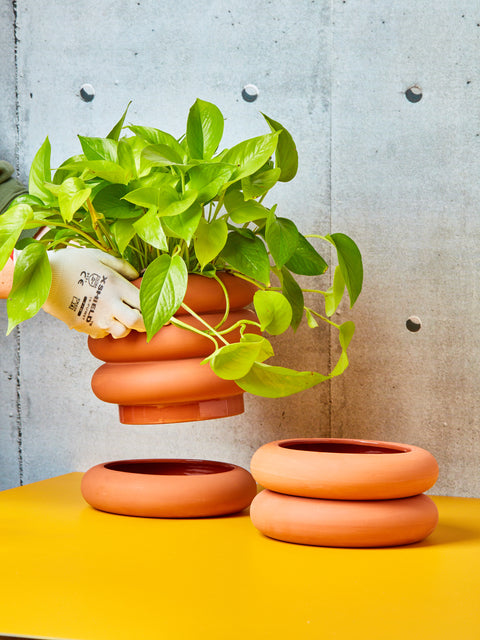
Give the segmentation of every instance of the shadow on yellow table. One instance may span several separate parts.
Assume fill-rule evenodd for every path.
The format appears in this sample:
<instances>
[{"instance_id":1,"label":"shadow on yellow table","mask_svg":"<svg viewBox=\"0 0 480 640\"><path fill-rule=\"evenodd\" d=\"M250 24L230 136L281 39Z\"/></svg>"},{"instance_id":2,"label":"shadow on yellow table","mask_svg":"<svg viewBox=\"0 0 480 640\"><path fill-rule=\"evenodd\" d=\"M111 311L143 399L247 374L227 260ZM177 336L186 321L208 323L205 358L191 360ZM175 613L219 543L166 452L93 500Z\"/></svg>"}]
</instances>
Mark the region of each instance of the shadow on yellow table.
<instances>
[{"instance_id":1,"label":"shadow on yellow table","mask_svg":"<svg viewBox=\"0 0 480 640\"><path fill-rule=\"evenodd\" d=\"M379 549L341 549L301 546L267 539L254 528L246 512L228 517L191 520L159 520L118 516L92 510L80 497L80 473L74 473L0 493L0 561L2 580L0 603L0 633L76 640L229 639L331 639L406 640L480 640L480 499L434 497L440 513L440 522L434 533L422 543L402 547Z\"/></svg>"}]
</instances>

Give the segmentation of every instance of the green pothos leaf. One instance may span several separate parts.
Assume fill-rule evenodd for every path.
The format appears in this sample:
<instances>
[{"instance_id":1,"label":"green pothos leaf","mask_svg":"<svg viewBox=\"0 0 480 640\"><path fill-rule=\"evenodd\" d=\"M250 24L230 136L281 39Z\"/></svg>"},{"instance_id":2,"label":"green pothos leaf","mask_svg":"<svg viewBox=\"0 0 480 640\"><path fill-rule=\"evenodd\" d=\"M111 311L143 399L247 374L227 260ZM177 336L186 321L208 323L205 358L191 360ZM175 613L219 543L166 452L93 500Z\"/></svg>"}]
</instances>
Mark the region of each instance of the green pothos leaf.
<instances>
[{"instance_id":1,"label":"green pothos leaf","mask_svg":"<svg viewBox=\"0 0 480 640\"><path fill-rule=\"evenodd\" d=\"M0 271L4 267L13 250L22 231L26 224L33 216L33 211L30 205L24 204L16 204L8 209L4 214L0 216Z\"/></svg>"},{"instance_id":2,"label":"green pothos leaf","mask_svg":"<svg viewBox=\"0 0 480 640\"><path fill-rule=\"evenodd\" d=\"M352 321L348 321L339 326L339 341L342 348L341 354L337 363L334 369L330 375L330 377L334 377L343 373L348 366L349 363L347 353L347 349L353 336L356 327Z\"/></svg>"},{"instance_id":3,"label":"green pothos leaf","mask_svg":"<svg viewBox=\"0 0 480 640\"><path fill-rule=\"evenodd\" d=\"M296 175L298 167L298 155L296 147L291 135L282 125L266 115L262 114L269 125L272 131L280 132L278 143L275 154L276 163L276 167L281 169L279 180L285 182L292 180Z\"/></svg>"},{"instance_id":4,"label":"green pothos leaf","mask_svg":"<svg viewBox=\"0 0 480 640\"><path fill-rule=\"evenodd\" d=\"M147 268L144 274L140 290L140 301L147 334L148 342L165 323L169 321L180 306L185 296L188 274L186 264L180 256L172 256L165 254L155 259Z\"/></svg>"},{"instance_id":5,"label":"green pothos leaf","mask_svg":"<svg viewBox=\"0 0 480 640\"><path fill-rule=\"evenodd\" d=\"M282 292L291 305L292 313L291 325L294 331L297 329L301 322L303 317L304 303L304 296L301 288L285 266L281 270Z\"/></svg>"},{"instance_id":6,"label":"green pothos leaf","mask_svg":"<svg viewBox=\"0 0 480 640\"><path fill-rule=\"evenodd\" d=\"M292 316L292 307L286 298L282 293L274 291L266 291L258 290L254 296L254 307L261 326L262 331L266 331L272 335L278 335L286 331L291 324Z\"/></svg>"},{"instance_id":7,"label":"green pothos leaf","mask_svg":"<svg viewBox=\"0 0 480 640\"><path fill-rule=\"evenodd\" d=\"M8 326L7 335L12 331L14 327L23 321L32 317L36 314L47 299L51 284L52 274L45 247L38 242L32 242L21 251L15 265L12 289L7 300Z\"/></svg>"},{"instance_id":8,"label":"green pothos leaf","mask_svg":"<svg viewBox=\"0 0 480 640\"><path fill-rule=\"evenodd\" d=\"M236 380L236 384L241 387L244 391L263 397L276 398L284 397L310 388L323 381L329 378L317 372L307 371L299 371L277 366L271 366L264 363L254 363L247 374L243 377Z\"/></svg>"},{"instance_id":9,"label":"green pothos leaf","mask_svg":"<svg viewBox=\"0 0 480 640\"><path fill-rule=\"evenodd\" d=\"M256 361L265 358L265 354L266 344L268 344L273 355L273 351L267 340L261 336L255 336L255 340L250 339L224 346L215 351L208 359L211 367L215 374L224 379L233 380L244 377L250 370Z\"/></svg>"},{"instance_id":10,"label":"green pothos leaf","mask_svg":"<svg viewBox=\"0 0 480 640\"><path fill-rule=\"evenodd\" d=\"M233 174L232 180L239 180L245 177L253 174L263 166L275 150L277 144L279 132L268 134L247 140L236 145L227 151L222 158L223 163L234 165L236 169Z\"/></svg>"},{"instance_id":11,"label":"green pothos leaf","mask_svg":"<svg viewBox=\"0 0 480 640\"><path fill-rule=\"evenodd\" d=\"M264 243L258 236L248 237L241 232L246 230L236 230L229 233L226 244L221 253L222 258L234 268L240 271L250 277L264 283L268 283L270 275L270 265L267 252Z\"/></svg>"},{"instance_id":12,"label":"green pothos leaf","mask_svg":"<svg viewBox=\"0 0 480 640\"><path fill-rule=\"evenodd\" d=\"M218 147L223 135L224 123L223 115L216 105L199 99L197 99L190 109L187 124L187 130L186 137L191 156L193 158L203 159L212 157Z\"/></svg>"},{"instance_id":13,"label":"green pothos leaf","mask_svg":"<svg viewBox=\"0 0 480 640\"><path fill-rule=\"evenodd\" d=\"M340 357L334 369L330 374L326 375L311 371L298 371L282 367L268 365L264 363L254 362L245 376L239 379L235 379L237 385L247 392L260 396L272 398L284 397L310 388L322 382L342 374L348 366L348 359L346 351L353 335L354 329L354 323L349 321L339 327L339 339L342 349Z\"/></svg>"},{"instance_id":14,"label":"green pothos leaf","mask_svg":"<svg viewBox=\"0 0 480 640\"><path fill-rule=\"evenodd\" d=\"M328 317L332 316L337 309L343 297L345 286L345 282L342 271L338 265L335 269L333 283L331 287L326 291L325 298L325 312Z\"/></svg>"},{"instance_id":15,"label":"green pothos leaf","mask_svg":"<svg viewBox=\"0 0 480 640\"><path fill-rule=\"evenodd\" d=\"M227 240L228 230L226 222L222 219L215 220L209 223L203 218L201 218L194 235L194 246L196 255L202 269L218 255L224 247Z\"/></svg>"},{"instance_id":16,"label":"green pothos leaf","mask_svg":"<svg viewBox=\"0 0 480 640\"><path fill-rule=\"evenodd\" d=\"M267 219L265 237L268 247L277 267L281 268L292 256L299 242L300 235L294 222L286 218L278 217L271 212Z\"/></svg>"},{"instance_id":17,"label":"green pothos leaf","mask_svg":"<svg viewBox=\"0 0 480 640\"><path fill-rule=\"evenodd\" d=\"M350 299L350 307L352 307L357 299L361 291L363 282L363 266L360 252L354 241L346 235L341 233L334 233L324 237L336 247L339 265L342 272Z\"/></svg>"},{"instance_id":18,"label":"green pothos leaf","mask_svg":"<svg viewBox=\"0 0 480 640\"><path fill-rule=\"evenodd\" d=\"M51 170L50 166L51 148L48 136L36 154L32 162L30 169L28 190L30 194L37 197L46 204L53 204L55 200L51 192L45 187L45 183L51 182Z\"/></svg>"},{"instance_id":19,"label":"green pothos leaf","mask_svg":"<svg viewBox=\"0 0 480 640\"><path fill-rule=\"evenodd\" d=\"M128 110L131 104L131 100L127 105L127 106L123 114L119 120L112 129L106 137L115 141L118 141L121 133Z\"/></svg>"}]
</instances>

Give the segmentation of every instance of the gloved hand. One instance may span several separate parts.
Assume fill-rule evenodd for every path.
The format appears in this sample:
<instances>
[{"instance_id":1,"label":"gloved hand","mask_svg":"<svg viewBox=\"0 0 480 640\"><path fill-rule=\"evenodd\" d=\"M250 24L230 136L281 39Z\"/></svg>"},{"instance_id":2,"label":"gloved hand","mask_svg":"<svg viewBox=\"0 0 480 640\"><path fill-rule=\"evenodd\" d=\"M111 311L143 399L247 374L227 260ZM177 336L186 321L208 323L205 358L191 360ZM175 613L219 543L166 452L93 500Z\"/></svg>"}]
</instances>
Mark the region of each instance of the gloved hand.
<instances>
[{"instance_id":1,"label":"gloved hand","mask_svg":"<svg viewBox=\"0 0 480 640\"><path fill-rule=\"evenodd\" d=\"M48 298L42 308L47 312L66 323L68 327L87 334L95 338L105 337L109 333L115 338L127 336L131 329L146 331L140 311L139 290L129 281L138 277L136 270L123 260L96 249L76 248L67 248L47 252L52 271L52 282Z\"/></svg>"}]
</instances>

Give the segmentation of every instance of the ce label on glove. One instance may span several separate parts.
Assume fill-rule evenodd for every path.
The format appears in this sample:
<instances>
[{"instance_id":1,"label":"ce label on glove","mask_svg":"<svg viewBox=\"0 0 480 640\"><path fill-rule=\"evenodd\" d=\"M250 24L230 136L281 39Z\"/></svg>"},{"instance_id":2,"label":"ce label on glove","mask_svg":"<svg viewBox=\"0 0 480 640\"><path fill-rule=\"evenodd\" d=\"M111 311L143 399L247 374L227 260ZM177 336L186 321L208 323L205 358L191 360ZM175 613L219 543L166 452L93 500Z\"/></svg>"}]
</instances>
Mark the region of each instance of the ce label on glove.
<instances>
[{"instance_id":1,"label":"ce label on glove","mask_svg":"<svg viewBox=\"0 0 480 640\"><path fill-rule=\"evenodd\" d=\"M84 296L82 300L78 296L73 296L70 304L69 309L77 313L78 317L83 319L86 323L92 326L94 313L101 294L108 279L108 276L101 276L97 273L87 274L84 270L80 274L80 278L77 283L78 285L83 286L87 282L89 286L96 289L95 295L94 297Z\"/></svg>"}]
</instances>

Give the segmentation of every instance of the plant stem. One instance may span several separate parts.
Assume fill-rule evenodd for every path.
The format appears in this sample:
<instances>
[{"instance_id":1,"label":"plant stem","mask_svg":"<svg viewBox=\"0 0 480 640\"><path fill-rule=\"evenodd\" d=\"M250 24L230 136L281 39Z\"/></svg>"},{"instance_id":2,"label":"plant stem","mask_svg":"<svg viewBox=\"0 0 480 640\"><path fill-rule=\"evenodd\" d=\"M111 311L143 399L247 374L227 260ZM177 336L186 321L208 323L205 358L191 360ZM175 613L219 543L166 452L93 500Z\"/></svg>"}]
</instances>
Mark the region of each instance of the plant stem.
<instances>
[{"instance_id":1,"label":"plant stem","mask_svg":"<svg viewBox=\"0 0 480 640\"><path fill-rule=\"evenodd\" d=\"M55 222L51 222L50 225L48 220L32 220L31 222L34 224L38 224L39 227L51 226L52 228L59 227L66 228L83 237L90 243L100 250L112 253L112 249L99 242L86 233L75 227L66 223Z\"/></svg>"},{"instance_id":2,"label":"plant stem","mask_svg":"<svg viewBox=\"0 0 480 640\"><path fill-rule=\"evenodd\" d=\"M218 203L215 209L213 217L213 220L215 220L223 205L225 194L225 192L223 192L221 196L219 198Z\"/></svg>"},{"instance_id":3,"label":"plant stem","mask_svg":"<svg viewBox=\"0 0 480 640\"><path fill-rule=\"evenodd\" d=\"M108 226L104 225L102 222L98 221L98 225L103 235L103 237L114 251L118 253L117 248L115 243L111 236Z\"/></svg>"},{"instance_id":4,"label":"plant stem","mask_svg":"<svg viewBox=\"0 0 480 640\"><path fill-rule=\"evenodd\" d=\"M190 325L179 320L175 317L170 318L170 323L181 328L191 331L201 336L204 336L211 340L215 345L215 349L218 349L218 344L215 338L211 335L206 332L196 328Z\"/></svg>"},{"instance_id":5,"label":"plant stem","mask_svg":"<svg viewBox=\"0 0 480 640\"><path fill-rule=\"evenodd\" d=\"M259 289L264 291L270 288L262 285L255 280L239 272L232 268L229 272L236 277L240 278L248 282L249 282L255 286Z\"/></svg>"},{"instance_id":6,"label":"plant stem","mask_svg":"<svg viewBox=\"0 0 480 640\"><path fill-rule=\"evenodd\" d=\"M92 225L95 230L97 228L98 218L97 214L90 199L91 198L87 198L86 202L89 213L92 221Z\"/></svg>"},{"instance_id":7,"label":"plant stem","mask_svg":"<svg viewBox=\"0 0 480 640\"><path fill-rule=\"evenodd\" d=\"M228 292L224 284L219 277L215 274L214 279L218 282L222 289L225 297L226 307L224 315L222 319L215 327L215 329L217 329L222 326L222 325L226 320L229 314L230 310L230 302Z\"/></svg>"},{"instance_id":8,"label":"plant stem","mask_svg":"<svg viewBox=\"0 0 480 640\"><path fill-rule=\"evenodd\" d=\"M100 219L90 199L91 198L87 198L86 202L92 223L92 226L100 243L104 244L103 243L105 238L102 235L102 231L104 231L100 223Z\"/></svg>"},{"instance_id":9,"label":"plant stem","mask_svg":"<svg viewBox=\"0 0 480 640\"><path fill-rule=\"evenodd\" d=\"M317 238L322 240L326 240L327 239L323 236L316 234L304 234L304 237L307 238Z\"/></svg>"},{"instance_id":10,"label":"plant stem","mask_svg":"<svg viewBox=\"0 0 480 640\"><path fill-rule=\"evenodd\" d=\"M252 320L243 319L238 321L230 327L219 332L220 335L224 335L233 331L240 327L246 327L246 325L252 325L257 327L261 329L261 324Z\"/></svg>"},{"instance_id":11,"label":"plant stem","mask_svg":"<svg viewBox=\"0 0 480 640\"><path fill-rule=\"evenodd\" d=\"M227 345L230 344L223 337L223 336L212 327L199 315L190 308L183 302L180 306L207 328L214 335ZM201 332L202 334L207 335L205 332Z\"/></svg>"},{"instance_id":12,"label":"plant stem","mask_svg":"<svg viewBox=\"0 0 480 640\"><path fill-rule=\"evenodd\" d=\"M325 322L333 326L338 329L340 328L340 326L329 319L323 316L319 313L310 308L309 309L310 313L311 313L319 318Z\"/></svg>"},{"instance_id":13,"label":"plant stem","mask_svg":"<svg viewBox=\"0 0 480 640\"><path fill-rule=\"evenodd\" d=\"M327 292L320 290L315 289L311 289L301 288L302 292L307 293L317 293L326 296Z\"/></svg>"}]
</instances>

